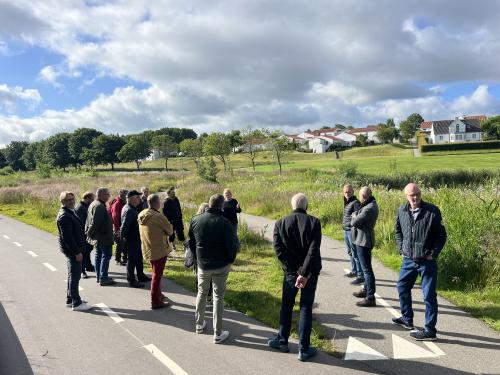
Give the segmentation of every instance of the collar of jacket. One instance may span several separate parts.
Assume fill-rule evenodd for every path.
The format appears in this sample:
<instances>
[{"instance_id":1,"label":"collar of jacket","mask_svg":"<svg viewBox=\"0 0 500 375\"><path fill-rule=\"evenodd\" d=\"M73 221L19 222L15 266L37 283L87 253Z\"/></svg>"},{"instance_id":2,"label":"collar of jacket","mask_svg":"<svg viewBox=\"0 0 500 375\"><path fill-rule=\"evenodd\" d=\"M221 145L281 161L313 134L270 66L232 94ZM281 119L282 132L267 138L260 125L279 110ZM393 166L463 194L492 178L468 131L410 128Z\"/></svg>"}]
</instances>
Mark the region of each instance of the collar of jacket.
<instances>
[{"instance_id":1,"label":"collar of jacket","mask_svg":"<svg viewBox=\"0 0 500 375\"><path fill-rule=\"evenodd\" d=\"M366 200L366 201L361 204L361 207L363 207L374 201L375 201L375 197L373 196L371 196L371 197Z\"/></svg>"},{"instance_id":2,"label":"collar of jacket","mask_svg":"<svg viewBox=\"0 0 500 375\"><path fill-rule=\"evenodd\" d=\"M306 210L299 208L296 209L291 212L296 213L302 213L306 214L307 213Z\"/></svg>"},{"instance_id":3,"label":"collar of jacket","mask_svg":"<svg viewBox=\"0 0 500 375\"><path fill-rule=\"evenodd\" d=\"M213 208L208 208L206 212L207 212L215 214L222 214L222 210L221 209Z\"/></svg>"},{"instance_id":4,"label":"collar of jacket","mask_svg":"<svg viewBox=\"0 0 500 375\"><path fill-rule=\"evenodd\" d=\"M404 210L410 213L411 211L411 207L409 202L406 202L405 207L404 205ZM420 205L419 209L420 211L421 212L425 210L426 202L425 203L422 199Z\"/></svg>"},{"instance_id":5,"label":"collar of jacket","mask_svg":"<svg viewBox=\"0 0 500 375\"><path fill-rule=\"evenodd\" d=\"M86 201L81 200L80 202L81 206L82 204L83 206L88 208L89 206L90 205L84 202Z\"/></svg>"},{"instance_id":6,"label":"collar of jacket","mask_svg":"<svg viewBox=\"0 0 500 375\"><path fill-rule=\"evenodd\" d=\"M97 199L100 203L106 206L106 203L103 201L99 199Z\"/></svg>"},{"instance_id":7,"label":"collar of jacket","mask_svg":"<svg viewBox=\"0 0 500 375\"><path fill-rule=\"evenodd\" d=\"M356 199L357 201L357 197L355 195L351 196L348 200L347 198L347 201L345 197L343 197L344 202L344 206L345 206L351 202L355 201Z\"/></svg>"}]
</instances>

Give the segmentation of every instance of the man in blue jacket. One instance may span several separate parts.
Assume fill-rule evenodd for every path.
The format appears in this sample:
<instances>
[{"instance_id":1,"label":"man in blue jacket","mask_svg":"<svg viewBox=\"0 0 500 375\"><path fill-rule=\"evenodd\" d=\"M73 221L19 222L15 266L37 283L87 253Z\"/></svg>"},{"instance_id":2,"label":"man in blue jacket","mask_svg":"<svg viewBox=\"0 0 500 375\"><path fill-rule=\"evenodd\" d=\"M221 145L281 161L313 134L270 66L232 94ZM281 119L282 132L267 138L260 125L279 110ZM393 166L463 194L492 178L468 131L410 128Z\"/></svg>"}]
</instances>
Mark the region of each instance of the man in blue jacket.
<instances>
[{"instance_id":1,"label":"man in blue jacket","mask_svg":"<svg viewBox=\"0 0 500 375\"><path fill-rule=\"evenodd\" d=\"M395 225L395 236L398 249L403 258L397 287L399 295L402 317L392 319L394 323L410 330L414 330L411 291L419 274L421 278L421 286L426 307L425 314L425 324L423 329L410 332L410 336L419 341L436 341L436 326L438 311L436 288L437 280L437 259L446 242L447 235L439 208L432 204L422 201L420 188L415 183L409 183L404 190L408 202L398 209Z\"/></svg>"}]
</instances>

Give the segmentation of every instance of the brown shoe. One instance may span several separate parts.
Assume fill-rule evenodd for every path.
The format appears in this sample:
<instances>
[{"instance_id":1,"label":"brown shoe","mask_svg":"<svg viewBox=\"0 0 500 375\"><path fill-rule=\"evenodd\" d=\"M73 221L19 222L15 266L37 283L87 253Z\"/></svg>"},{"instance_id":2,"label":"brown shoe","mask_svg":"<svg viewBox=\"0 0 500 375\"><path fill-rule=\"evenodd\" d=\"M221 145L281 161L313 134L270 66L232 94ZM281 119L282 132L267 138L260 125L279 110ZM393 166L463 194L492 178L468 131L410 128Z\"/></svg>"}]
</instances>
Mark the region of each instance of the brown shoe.
<instances>
[{"instance_id":1,"label":"brown shoe","mask_svg":"<svg viewBox=\"0 0 500 375\"><path fill-rule=\"evenodd\" d=\"M169 302L165 302L161 301L161 302L150 305L152 310L161 309L169 306L170 304Z\"/></svg>"},{"instance_id":2,"label":"brown shoe","mask_svg":"<svg viewBox=\"0 0 500 375\"><path fill-rule=\"evenodd\" d=\"M368 299L364 298L363 300L357 302L356 305L360 307L375 307L376 305L376 300L374 299Z\"/></svg>"},{"instance_id":3,"label":"brown shoe","mask_svg":"<svg viewBox=\"0 0 500 375\"><path fill-rule=\"evenodd\" d=\"M356 292L353 292L353 296L357 297L358 298L365 298L367 295L366 291L362 289Z\"/></svg>"}]
</instances>

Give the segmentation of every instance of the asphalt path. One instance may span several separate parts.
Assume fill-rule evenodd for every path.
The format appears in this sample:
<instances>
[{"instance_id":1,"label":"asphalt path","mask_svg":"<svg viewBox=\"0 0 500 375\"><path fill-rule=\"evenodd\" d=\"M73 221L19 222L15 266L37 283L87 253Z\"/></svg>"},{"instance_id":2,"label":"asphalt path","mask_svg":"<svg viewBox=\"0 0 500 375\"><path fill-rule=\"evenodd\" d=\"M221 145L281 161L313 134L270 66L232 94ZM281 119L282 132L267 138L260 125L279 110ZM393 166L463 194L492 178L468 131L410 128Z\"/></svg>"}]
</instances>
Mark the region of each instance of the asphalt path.
<instances>
[{"instance_id":1,"label":"asphalt path","mask_svg":"<svg viewBox=\"0 0 500 375\"><path fill-rule=\"evenodd\" d=\"M416 373L439 374L498 374L500 336L481 323L442 299L437 347L430 348L419 343L409 349L420 355L433 355L425 358L393 358L408 356L408 333L391 324L389 310L383 307L368 309L355 308L351 292L356 290L342 274L347 265L344 251L336 241L324 239L322 248L324 263L316 298L315 317L326 326L339 352L338 358L321 353L312 361L303 363L296 360L297 342L291 342L291 353L283 354L269 349L265 342L275 331L237 311L226 310L223 327L232 333L227 343L216 345L212 344L211 309L207 309L207 334L194 334L194 314L195 296L164 278L163 290L172 302L172 307L155 311L149 309L149 290L127 288L124 267L110 265L110 275L118 281L118 286L100 287L93 277L80 282L82 298L95 306L90 312L74 312L65 306L65 281L67 274L65 257L58 252L55 236L9 218L0 216L0 353L0 375L37 374L187 374L324 374L339 373L412 374ZM395 274L377 264L375 270L378 277L378 293L390 305L396 308ZM244 219L256 230L266 230L268 237L272 229L271 220L244 215ZM422 304L415 298L417 310L416 323L422 320Z\"/></svg>"}]
</instances>

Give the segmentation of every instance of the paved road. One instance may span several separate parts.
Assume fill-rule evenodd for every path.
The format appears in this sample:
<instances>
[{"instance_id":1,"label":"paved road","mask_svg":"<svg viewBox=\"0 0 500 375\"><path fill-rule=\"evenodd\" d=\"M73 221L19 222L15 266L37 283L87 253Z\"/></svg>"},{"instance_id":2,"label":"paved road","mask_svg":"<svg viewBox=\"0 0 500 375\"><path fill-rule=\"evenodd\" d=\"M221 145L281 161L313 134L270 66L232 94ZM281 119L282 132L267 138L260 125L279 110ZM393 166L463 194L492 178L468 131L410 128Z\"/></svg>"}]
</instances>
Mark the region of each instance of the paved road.
<instances>
[{"instance_id":1,"label":"paved road","mask_svg":"<svg viewBox=\"0 0 500 375\"><path fill-rule=\"evenodd\" d=\"M422 156L420 150L416 141L411 141L412 150L413 150L414 157L420 157Z\"/></svg>"},{"instance_id":2,"label":"paved road","mask_svg":"<svg viewBox=\"0 0 500 375\"><path fill-rule=\"evenodd\" d=\"M438 339L434 346L419 343L410 338L408 331L392 324L391 320L392 316L399 316L399 302L396 288L397 274L374 260L374 270L377 280L378 308L360 308L355 306L356 299L351 294L359 288L349 284L351 279L344 277L345 271L350 267L344 244L323 235L321 251L323 260L323 269L320 276L316 296L314 313L317 320L326 326L330 337L334 337L336 348L347 363L361 363L368 359L373 372L387 374L500 374L500 335L480 321L443 298L439 298ZM271 240L275 221L268 219L241 213L241 218L248 224L249 228L259 233L264 232L267 239ZM425 310L420 289L413 292L415 316L415 325L421 327Z\"/></svg>"},{"instance_id":3,"label":"paved road","mask_svg":"<svg viewBox=\"0 0 500 375\"><path fill-rule=\"evenodd\" d=\"M447 355L434 358L382 360L375 355L366 360L346 360L321 353L313 362L301 363L296 360L296 343L291 344L292 354L282 354L266 348L266 339L273 333L271 329L235 311L226 311L224 327L231 331L231 339L224 345L212 345L210 332L204 335L193 334L194 295L165 279L164 288L174 304L169 310L149 311L149 291L127 288L123 267L111 266L112 274L121 284L114 287L99 287L93 278L81 281L82 295L89 303L100 306L87 313L73 312L65 306L65 259L57 250L56 238L52 235L0 215L0 251L2 258L0 265L0 375L37 374L135 374L139 373L160 374L304 374L328 374L332 373L353 374L369 373L382 374L409 374L422 371L428 374L442 374L499 373L494 361L499 358L500 338L481 323L448 304L442 316L439 347ZM383 308L359 311L353 307L354 301L347 297L351 290L348 280L341 276L344 263L343 251L335 247L336 243L324 241L325 267L318 290L317 317L329 327L342 353L350 336L386 356L392 357L391 334L406 340L408 335L387 323L391 315ZM379 293L394 306L392 288L394 273L380 281ZM359 356L364 348L351 339L352 357ZM266 224L267 220L245 216L252 226ZM420 349L430 351L427 347L419 344ZM382 271L376 266L377 273L382 276ZM406 345L396 342L402 348Z\"/></svg>"},{"instance_id":4,"label":"paved road","mask_svg":"<svg viewBox=\"0 0 500 375\"><path fill-rule=\"evenodd\" d=\"M124 267L110 265L111 274L120 284L114 287L99 287L93 278L80 281L82 297L93 305L104 304L87 313L73 311L65 306L65 288L66 268L65 257L57 251L57 238L52 235L6 217L0 216L0 328L0 375L42 374L47 375L72 374L112 375L143 374L269 374L302 374L306 372L317 374L328 374L339 369L346 374L370 373L370 365L356 366L325 354L321 353L314 362L302 363L296 359L297 345L292 342L290 355L267 349L266 341L275 331L238 312L226 310L224 328L230 330L231 336L226 344L213 345L211 327L205 335L194 334L194 315L195 295L166 280L162 286L173 303L171 308L154 311L149 310L149 291L127 288ZM212 327L210 313L207 317L207 326Z\"/></svg>"}]
</instances>

